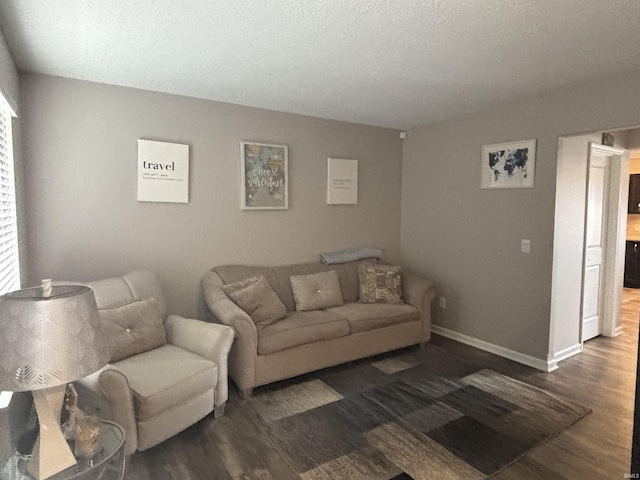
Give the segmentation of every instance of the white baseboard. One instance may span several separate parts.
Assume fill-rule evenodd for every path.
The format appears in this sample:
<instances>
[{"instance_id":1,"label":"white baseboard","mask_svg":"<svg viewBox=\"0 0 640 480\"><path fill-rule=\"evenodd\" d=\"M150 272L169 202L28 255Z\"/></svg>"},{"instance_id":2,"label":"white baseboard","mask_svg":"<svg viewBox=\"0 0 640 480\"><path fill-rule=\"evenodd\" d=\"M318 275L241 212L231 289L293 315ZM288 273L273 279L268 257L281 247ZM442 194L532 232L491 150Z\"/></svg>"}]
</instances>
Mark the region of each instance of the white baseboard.
<instances>
[{"instance_id":1,"label":"white baseboard","mask_svg":"<svg viewBox=\"0 0 640 480\"><path fill-rule=\"evenodd\" d=\"M557 368L557 364L551 369L549 362L542 359L537 358L512 350L472 337L442 327L435 325L431 325L432 332L459 342L497 355L531 367L540 370L547 372Z\"/></svg>"},{"instance_id":2,"label":"white baseboard","mask_svg":"<svg viewBox=\"0 0 640 480\"><path fill-rule=\"evenodd\" d=\"M548 360L548 371L555 371L558 367L558 362L559 362L579 353L583 351L583 344L579 343L560 351L554 354L552 358Z\"/></svg>"}]
</instances>

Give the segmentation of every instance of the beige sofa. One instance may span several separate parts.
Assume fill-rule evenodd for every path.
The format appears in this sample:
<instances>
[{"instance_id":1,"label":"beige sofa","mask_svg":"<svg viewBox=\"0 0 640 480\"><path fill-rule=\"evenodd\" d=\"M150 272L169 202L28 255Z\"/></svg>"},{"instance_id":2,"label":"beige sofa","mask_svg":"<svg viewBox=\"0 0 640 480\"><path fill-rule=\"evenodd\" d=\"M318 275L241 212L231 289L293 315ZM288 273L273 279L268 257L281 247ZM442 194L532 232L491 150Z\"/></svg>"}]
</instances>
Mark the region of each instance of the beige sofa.
<instances>
[{"instance_id":1,"label":"beige sofa","mask_svg":"<svg viewBox=\"0 0 640 480\"><path fill-rule=\"evenodd\" d=\"M334 265L315 263L273 267L229 266L215 267L205 275L202 282L205 301L211 315L210 320L232 326L237 334L229 355L229 373L243 397L249 395L255 387L349 361L417 344L423 344L431 338L431 304L435 294L435 287L431 283L407 273L402 272L402 287L404 304L358 304L359 285L358 267L362 260ZM235 304L223 290L223 285L240 281L262 273L286 308L286 317L268 326L258 328L249 315ZM338 274L344 305L313 311L297 311L290 283L290 275L305 275L334 270Z\"/></svg>"}]
</instances>

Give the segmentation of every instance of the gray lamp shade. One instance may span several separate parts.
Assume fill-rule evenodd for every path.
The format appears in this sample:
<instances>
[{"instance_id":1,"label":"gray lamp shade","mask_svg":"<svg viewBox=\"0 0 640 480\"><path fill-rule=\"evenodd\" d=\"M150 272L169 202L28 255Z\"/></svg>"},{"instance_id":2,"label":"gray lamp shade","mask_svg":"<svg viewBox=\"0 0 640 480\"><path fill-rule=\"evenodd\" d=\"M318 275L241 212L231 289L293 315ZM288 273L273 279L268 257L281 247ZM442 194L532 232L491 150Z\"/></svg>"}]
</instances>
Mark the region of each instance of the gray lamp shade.
<instances>
[{"instance_id":1,"label":"gray lamp shade","mask_svg":"<svg viewBox=\"0 0 640 480\"><path fill-rule=\"evenodd\" d=\"M43 297L41 287L20 290L0 296L0 390L15 391L37 390L65 384L82 378L98 370L108 363L109 351L101 332L99 315L93 290L89 287L77 285L53 285L50 297Z\"/></svg>"}]
</instances>

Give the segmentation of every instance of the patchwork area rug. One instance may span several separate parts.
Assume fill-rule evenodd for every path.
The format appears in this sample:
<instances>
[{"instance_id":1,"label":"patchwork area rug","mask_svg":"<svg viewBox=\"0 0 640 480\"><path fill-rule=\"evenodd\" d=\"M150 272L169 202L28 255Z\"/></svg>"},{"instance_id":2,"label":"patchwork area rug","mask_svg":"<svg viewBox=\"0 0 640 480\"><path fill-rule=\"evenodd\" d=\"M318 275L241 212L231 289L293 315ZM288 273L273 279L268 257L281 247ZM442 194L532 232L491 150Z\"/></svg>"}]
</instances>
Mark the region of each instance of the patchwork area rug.
<instances>
[{"instance_id":1,"label":"patchwork area rug","mask_svg":"<svg viewBox=\"0 0 640 480\"><path fill-rule=\"evenodd\" d=\"M538 445L561 432L590 412L587 408L561 399L542 390L489 370L483 370L460 377L428 375L424 366L404 364L402 360L393 358L372 364L353 372L343 370L331 377L332 373L297 383L287 383L257 390L246 406L254 420L276 448L304 480L339 479L361 480L440 479L480 479L490 477ZM360 388L349 388L349 375L365 375L366 380L351 378Z\"/></svg>"}]
</instances>

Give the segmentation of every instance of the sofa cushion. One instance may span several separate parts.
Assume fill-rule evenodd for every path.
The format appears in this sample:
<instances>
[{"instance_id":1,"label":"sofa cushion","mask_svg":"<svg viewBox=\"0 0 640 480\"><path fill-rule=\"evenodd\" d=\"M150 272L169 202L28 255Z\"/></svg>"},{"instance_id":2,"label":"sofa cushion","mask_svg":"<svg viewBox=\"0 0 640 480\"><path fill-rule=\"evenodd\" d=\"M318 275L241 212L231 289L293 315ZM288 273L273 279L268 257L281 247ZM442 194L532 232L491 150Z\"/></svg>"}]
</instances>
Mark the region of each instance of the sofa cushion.
<instances>
[{"instance_id":1,"label":"sofa cushion","mask_svg":"<svg viewBox=\"0 0 640 480\"><path fill-rule=\"evenodd\" d=\"M401 272L398 266L378 265L367 263L363 263L358 266L359 284L359 303L379 303L400 304L404 303L402 298Z\"/></svg>"},{"instance_id":2,"label":"sofa cushion","mask_svg":"<svg viewBox=\"0 0 640 480\"><path fill-rule=\"evenodd\" d=\"M257 275L243 280L222 286L223 291L243 310L251 317L256 326L263 327L268 325L282 318L286 315L286 308L263 275Z\"/></svg>"},{"instance_id":3,"label":"sofa cushion","mask_svg":"<svg viewBox=\"0 0 640 480\"><path fill-rule=\"evenodd\" d=\"M114 364L115 368L121 371L127 377L132 393L138 420L143 421L199 395L211 389L214 384L218 374L218 368L215 363L199 355L172 345L166 345L155 349L123 360Z\"/></svg>"},{"instance_id":4,"label":"sofa cushion","mask_svg":"<svg viewBox=\"0 0 640 480\"><path fill-rule=\"evenodd\" d=\"M291 275L290 282L296 306L296 311L308 311L337 306L344 304L340 287L340 282L337 273L333 271L304 275Z\"/></svg>"},{"instance_id":5,"label":"sofa cushion","mask_svg":"<svg viewBox=\"0 0 640 480\"><path fill-rule=\"evenodd\" d=\"M335 307L326 311L347 319L352 334L375 329L406 322L420 320L420 312L413 306L406 304L372 304L348 303L343 306Z\"/></svg>"},{"instance_id":6,"label":"sofa cushion","mask_svg":"<svg viewBox=\"0 0 640 480\"><path fill-rule=\"evenodd\" d=\"M300 345L349 335L350 329L349 324L345 318L329 311L316 310L305 312L291 312L283 319L258 331L258 353L262 355L280 351Z\"/></svg>"},{"instance_id":7,"label":"sofa cushion","mask_svg":"<svg viewBox=\"0 0 640 480\"><path fill-rule=\"evenodd\" d=\"M271 267L258 267L235 265L218 266L213 269L220 277L225 284L232 283L256 275L263 274L267 280L285 306L288 313L295 311L295 302L290 283L290 275L304 275L333 270L337 272L344 302L357 302L359 290L358 267L362 262L377 263L377 259L366 260L350 262L328 266L319 262L313 263Z\"/></svg>"},{"instance_id":8,"label":"sofa cushion","mask_svg":"<svg viewBox=\"0 0 640 480\"><path fill-rule=\"evenodd\" d=\"M158 310L158 304L154 297L125 304L115 308L103 309L99 311L102 329L105 335L110 352L110 362L112 363L166 344L166 337L163 320Z\"/></svg>"}]
</instances>

